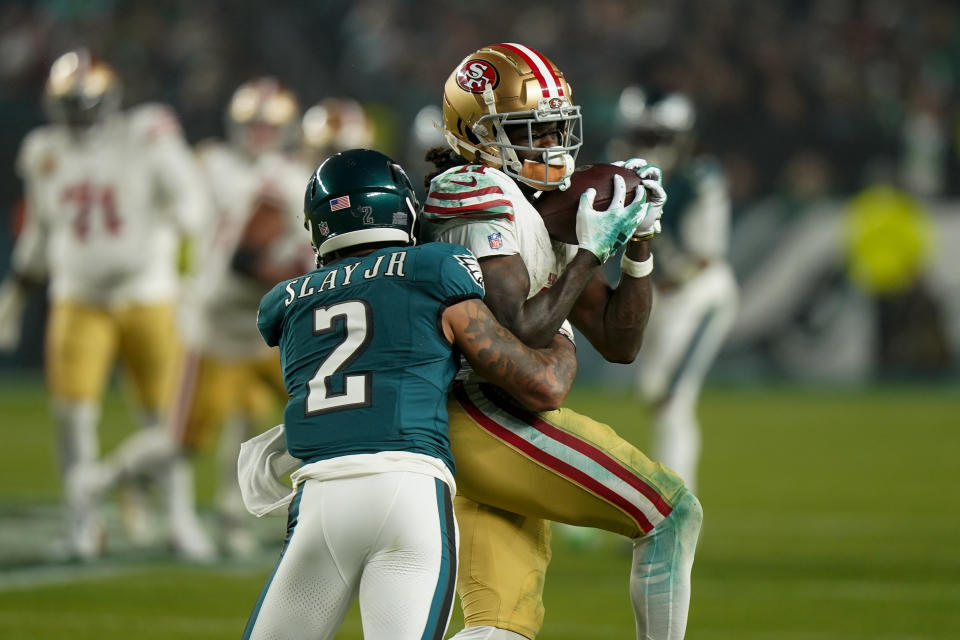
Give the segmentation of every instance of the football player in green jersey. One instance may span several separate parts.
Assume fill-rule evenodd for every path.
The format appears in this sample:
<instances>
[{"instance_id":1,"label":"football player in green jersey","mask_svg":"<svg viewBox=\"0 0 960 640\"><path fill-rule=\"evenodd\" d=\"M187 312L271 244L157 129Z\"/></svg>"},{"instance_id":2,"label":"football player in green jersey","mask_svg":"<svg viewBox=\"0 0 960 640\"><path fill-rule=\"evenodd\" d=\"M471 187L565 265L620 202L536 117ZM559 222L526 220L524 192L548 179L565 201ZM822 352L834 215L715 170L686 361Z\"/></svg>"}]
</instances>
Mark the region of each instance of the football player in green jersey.
<instances>
[{"instance_id":1,"label":"football player in green jersey","mask_svg":"<svg viewBox=\"0 0 960 640\"><path fill-rule=\"evenodd\" d=\"M329 638L338 627L358 594L365 638L387 640L442 638L449 620L456 577L458 535L452 504L455 466L448 439L446 399L463 355L478 373L494 381L530 410L545 410L559 406L575 377L575 351L569 331L557 332L544 350L526 347L500 325L483 303L483 278L474 256L459 244L436 243L413 246L412 228L418 210L414 190L401 167L376 150L350 150L331 157L319 166L307 188L304 211L320 266L314 271L276 285L261 301L257 324L267 344L280 347L284 379L289 395L284 424L265 436L274 439L281 428L289 454L303 462L291 476L295 490L289 497L288 536L277 567L267 582L248 622L244 638ZM244 469L266 469L266 464L247 465L241 453L241 484L250 480Z\"/></svg>"}]
</instances>

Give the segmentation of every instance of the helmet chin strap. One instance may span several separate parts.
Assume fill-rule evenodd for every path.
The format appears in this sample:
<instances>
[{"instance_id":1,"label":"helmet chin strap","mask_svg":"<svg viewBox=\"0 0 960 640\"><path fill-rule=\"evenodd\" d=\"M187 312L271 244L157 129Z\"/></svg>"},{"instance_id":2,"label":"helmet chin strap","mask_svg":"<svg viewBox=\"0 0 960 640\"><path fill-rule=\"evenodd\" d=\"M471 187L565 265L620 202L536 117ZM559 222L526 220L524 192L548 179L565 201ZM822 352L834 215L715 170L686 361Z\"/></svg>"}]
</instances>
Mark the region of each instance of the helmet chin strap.
<instances>
[{"instance_id":1,"label":"helmet chin strap","mask_svg":"<svg viewBox=\"0 0 960 640\"><path fill-rule=\"evenodd\" d=\"M461 140L448 131L444 131L444 135L447 143L454 151L458 153L462 150L466 152L475 154L475 161L483 160L485 163L494 168L500 168L503 164L502 160L499 156L493 155L476 146Z\"/></svg>"}]
</instances>

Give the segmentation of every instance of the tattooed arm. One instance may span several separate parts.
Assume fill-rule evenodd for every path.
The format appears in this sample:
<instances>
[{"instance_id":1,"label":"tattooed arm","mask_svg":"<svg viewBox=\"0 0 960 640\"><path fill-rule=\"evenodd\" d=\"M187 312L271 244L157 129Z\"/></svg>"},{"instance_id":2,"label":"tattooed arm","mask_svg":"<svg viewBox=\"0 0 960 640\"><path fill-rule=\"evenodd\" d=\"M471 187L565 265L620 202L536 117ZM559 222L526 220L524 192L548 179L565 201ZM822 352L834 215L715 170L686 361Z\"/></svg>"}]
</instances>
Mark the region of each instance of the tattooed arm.
<instances>
[{"instance_id":1,"label":"tattooed arm","mask_svg":"<svg viewBox=\"0 0 960 640\"><path fill-rule=\"evenodd\" d=\"M469 299L447 308L443 315L443 327L446 337L458 347L477 373L501 387L522 404L533 411L544 411L558 408L572 385L577 369L575 348L571 341L559 334L555 334L547 349L533 349L525 345L499 323L484 303L477 299Z\"/></svg>"}]
</instances>

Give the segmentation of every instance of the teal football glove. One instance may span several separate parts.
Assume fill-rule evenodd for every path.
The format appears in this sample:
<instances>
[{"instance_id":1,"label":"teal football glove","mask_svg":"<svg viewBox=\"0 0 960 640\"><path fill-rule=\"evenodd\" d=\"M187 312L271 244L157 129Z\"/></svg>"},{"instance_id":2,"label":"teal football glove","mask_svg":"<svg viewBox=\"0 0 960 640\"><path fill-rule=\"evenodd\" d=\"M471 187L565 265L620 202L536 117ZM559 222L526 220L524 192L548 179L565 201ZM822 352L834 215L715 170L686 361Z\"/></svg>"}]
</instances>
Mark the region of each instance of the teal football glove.
<instances>
[{"instance_id":1,"label":"teal football glove","mask_svg":"<svg viewBox=\"0 0 960 640\"><path fill-rule=\"evenodd\" d=\"M593 254L602 264L622 246L642 223L648 214L650 207L646 200L646 192L642 186L637 186L632 203L625 206L626 185L623 178L616 174L613 178L613 192L609 207L604 211L596 211L593 206L596 196L596 190L591 188L584 191L580 198L576 221L576 230L579 246Z\"/></svg>"}]
</instances>

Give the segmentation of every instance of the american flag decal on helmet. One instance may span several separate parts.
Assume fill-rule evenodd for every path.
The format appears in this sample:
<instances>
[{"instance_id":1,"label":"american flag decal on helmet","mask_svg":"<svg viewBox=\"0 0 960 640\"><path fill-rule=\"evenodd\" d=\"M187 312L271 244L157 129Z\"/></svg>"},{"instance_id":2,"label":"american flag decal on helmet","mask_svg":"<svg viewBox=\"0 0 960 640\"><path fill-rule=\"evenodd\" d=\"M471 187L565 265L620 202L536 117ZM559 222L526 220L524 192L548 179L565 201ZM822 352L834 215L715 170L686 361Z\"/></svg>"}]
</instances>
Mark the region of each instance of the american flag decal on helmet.
<instances>
[{"instance_id":1,"label":"american flag decal on helmet","mask_svg":"<svg viewBox=\"0 0 960 640\"><path fill-rule=\"evenodd\" d=\"M351 205L349 196L341 196L343 197L334 198L330 200L330 210L335 211L347 208Z\"/></svg>"}]
</instances>

